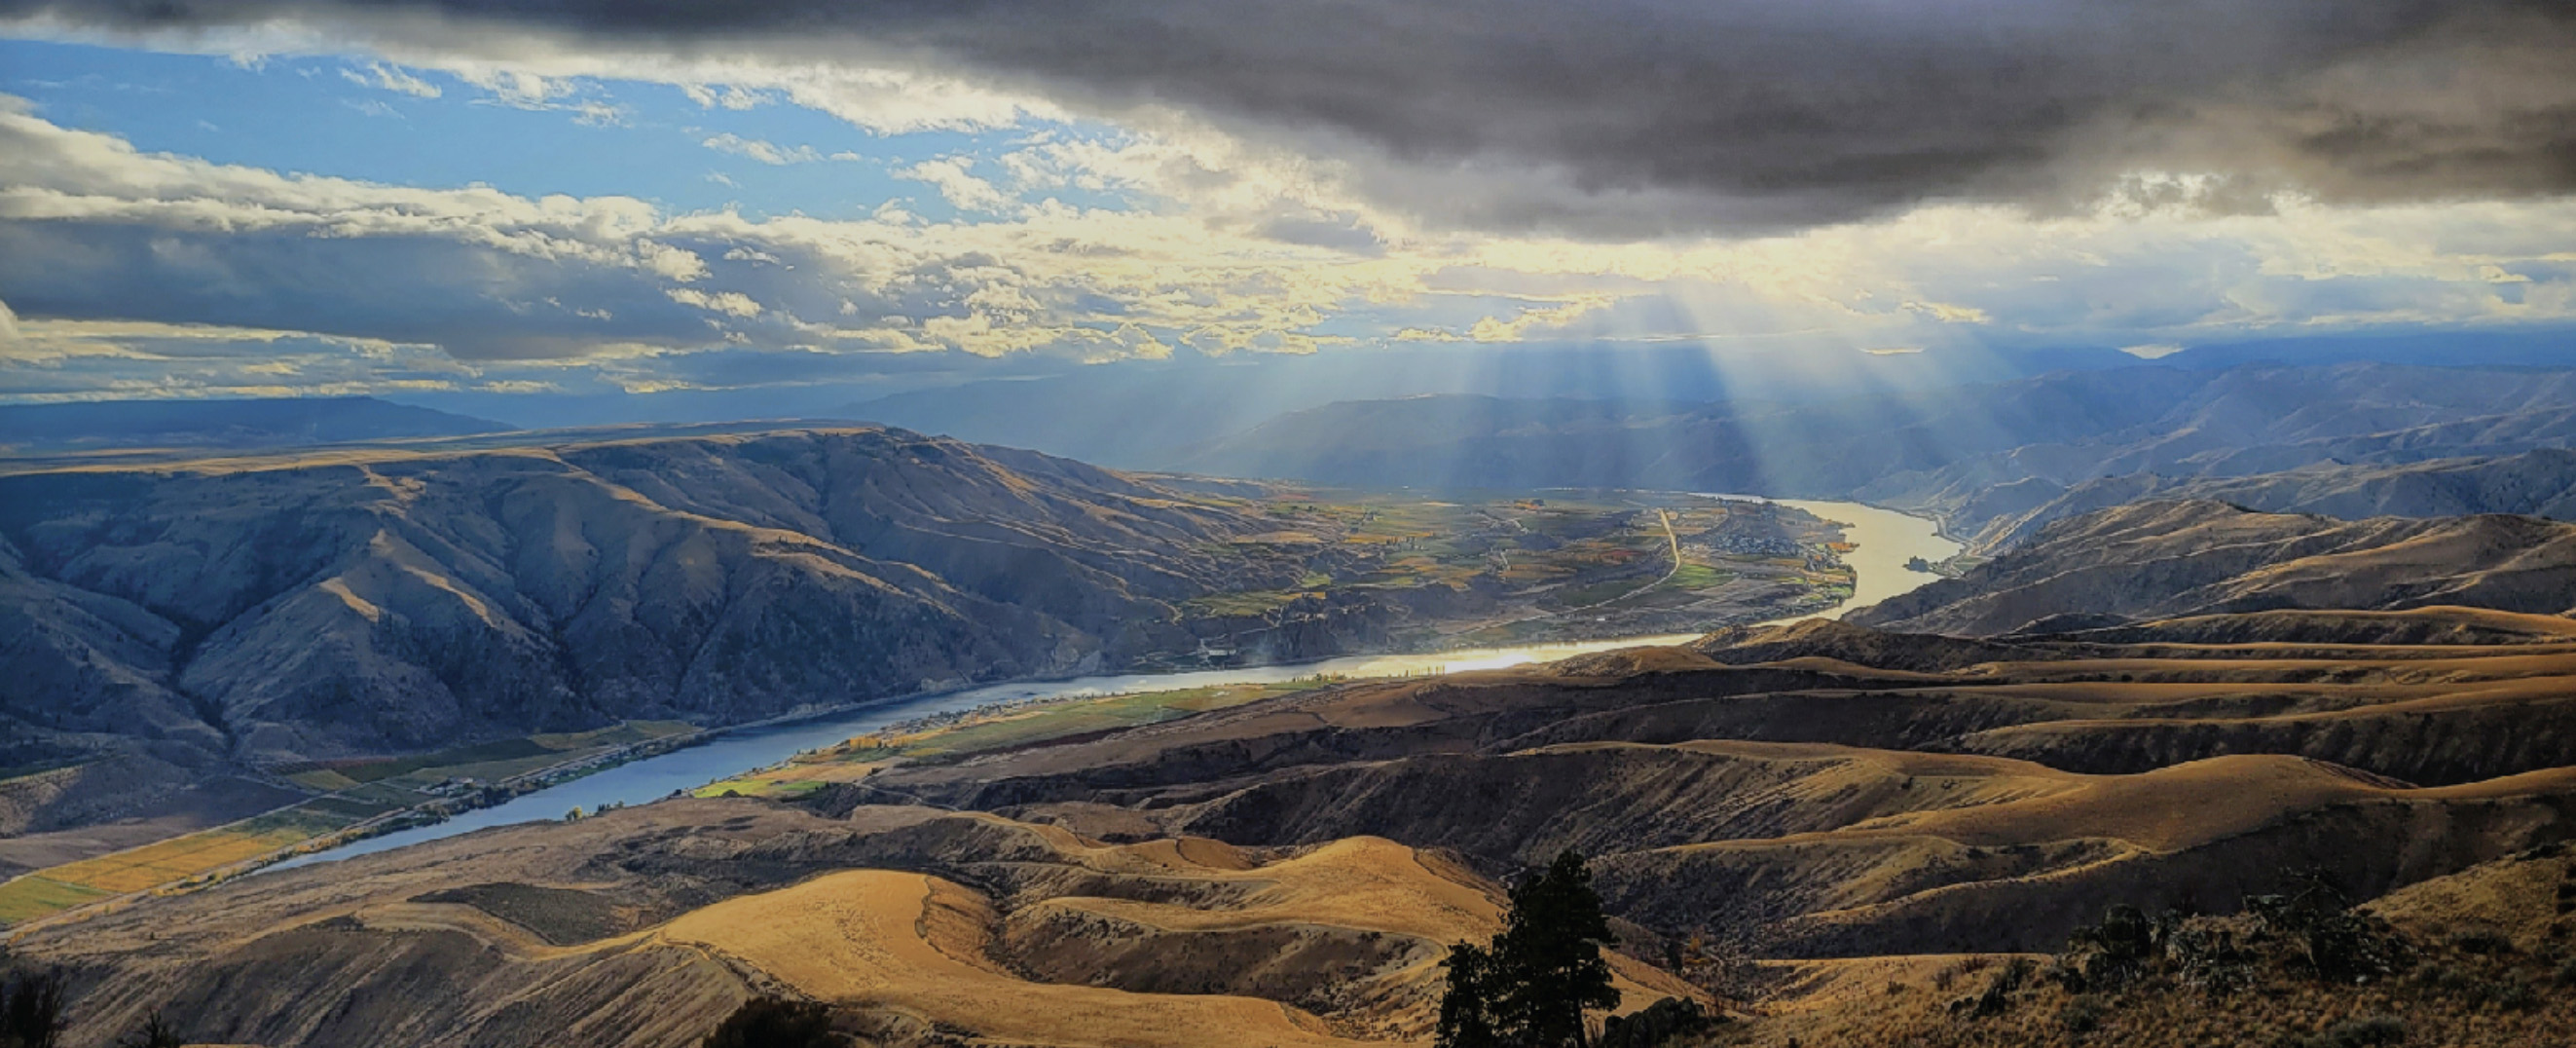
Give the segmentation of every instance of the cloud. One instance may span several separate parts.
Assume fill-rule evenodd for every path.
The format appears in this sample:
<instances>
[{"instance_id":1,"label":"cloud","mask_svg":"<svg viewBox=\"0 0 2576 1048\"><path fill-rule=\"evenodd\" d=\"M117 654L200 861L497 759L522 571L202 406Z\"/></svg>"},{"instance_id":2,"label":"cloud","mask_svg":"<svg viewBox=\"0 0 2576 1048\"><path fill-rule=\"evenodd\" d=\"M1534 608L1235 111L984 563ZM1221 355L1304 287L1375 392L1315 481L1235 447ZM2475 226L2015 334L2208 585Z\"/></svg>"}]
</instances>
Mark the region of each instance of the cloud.
<instances>
[{"instance_id":1,"label":"cloud","mask_svg":"<svg viewBox=\"0 0 2576 1048\"><path fill-rule=\"evenodd\" d=\"M741 85L689 83L681 85L683 91L691 100L707 109L747 110L775 101L768 92L746 88Z\"/></svg>"},{"instance_id":2,"label":"cloud","mask_svg":"<svg viewBox=\"0 0 2576 1048\"><path fill-rule=\"evenodd\" d=\"M152 29L294 25L416 50L473 54L548 39L554 48L669 56L759 52L780 67L864 66L879 82L917 76L984 99L1031 97L1144 126L1169 113L1278 150L1318 158L1316 173L1429 225L1615 238L1802 228L1886 216L1929 202L1999 202L2060 214L2134 191L2219 212L2264 207L2281 192L2346 203L2547 196L2576 190L2575 8L2544 0L2280 0L2276 2L1984 0L1963 4L1637 0L1362 0L1330 7L1189 0L1001 0L986 4L765 0L717 5L639 5L600 0L478 0L71 3L60 0L0 0L0 10L67 24ZM2177 176L2163 184L2130 182L2141 171Z\"/></svg>"},{"instance_id":3,"label":"cloud","mask_svg":"<svg viewBox=\"0 0 2576 1048\"><path fill-rule=\"evenodd\" d=\"M730 132L724 132L707 138L700 144L712 150L748 158L764 164L779 166L820 161L825 157L808 144L784 148L764 140L742 137Z\"/></svg>"},{"instance_id":4,"label":"cloud","mask_svg":"<svg viewBox=\"0 0 2576 1048\"><path fill-rule=\"evenodd\" d=\"M432 99L442 97L442 91L438 86L396 67L380 62L370 62L363 70L351 68L340 71L343 77L362 86L405 94L420 98Z\"/></svg>"},{"instance_id":5,"label":"cloud","mask_svg":"<svg viewBox=\"0 0 2576 1048\"><path fill-rule=\"evenodd\" d=\"M665 291L665 295L674 301L708 311L745 319L758 317L764 311L757 301L739 292L719 292L711 294L691 288L673 288Z\"/></svg>"},{"instance_id":6,"label":"cloud","mask_svg":"<svg viewBox=\"0 0 2576 1048\"><path fill-rule=\"evenodd\" d=\"M1009 202L1009 198L990 183L972 174L968 169L969 160L953 157L926 160L894 171L895 176L930 184L952 205L965 210L988 211L997 210Z\"/></svg>"},{"instance_id":7,"label":"cloud","mask_svg":"<svg viewBox=\"0 0 2576 1048\"><path fill-rule=\"evenodd\" d=\"M990 368L1189 353L1306 352L1429 341L1538 347L1694 342L1717 354L1755 346L1863 365L1855 353L1888 347L2181 345L2365 328L2576 325L2576 199L2347 204L2283 194L2261 210L2191 204L2210 184L2184 179L2084 209L2039 215L2009 204L1927 204L1890 217L1764 237L1671 239L1642 243L1426 229L1336 194L1315 169L1238 139L1054 124L987 140L907 173L939 186L960 212L944 221L854 200L846 218L677 212L631 197L520 196L488 187L428 188L299 175L139 150L114 136L62 127L0 94L0 299L51 349L13 349L0 397L361 389L373 374L389 388L700 389L902 371ZM551 106L592 88L552 81L528 92Z\"/></svg>"},{"instance_id":8,"label":"cloud","mask_svg":"<svg viewBox=\"0 0 2576 1048\"><path fill-rule=\"evenodd\" d=\"M84 374L128 390L139 360L192 388L243 388L236 368L208 357L137 348L121 357L101 347L169 344L171 329L298 333L297 367L328 375L314 354L346 352L348 367L364 370L367 346L413 346L472 371L578 366L645 387L661 381L651 361L722 347L854 355L893 351L1094 359L1164 353L1183 336L1217 348L1314 345L1311 327L1366 274L1322 281L1296 276L1329 256L1212 235L1193 218L1046 207L991 224L928 223L894 208L860 220L669 213L630 197L521 197L485 187L427 189L277 172L141 151L112 136L60 127L34 115L25 101L0 95L0 299L37 323L146 326L86 329L83 353L55 355L51 383L67 390ZM409 366L387 370L387 382L425 381ZM279 340L227 335L251 351ZM23 395L15 376L0 395Z\"/></svg>"}]
</instances>

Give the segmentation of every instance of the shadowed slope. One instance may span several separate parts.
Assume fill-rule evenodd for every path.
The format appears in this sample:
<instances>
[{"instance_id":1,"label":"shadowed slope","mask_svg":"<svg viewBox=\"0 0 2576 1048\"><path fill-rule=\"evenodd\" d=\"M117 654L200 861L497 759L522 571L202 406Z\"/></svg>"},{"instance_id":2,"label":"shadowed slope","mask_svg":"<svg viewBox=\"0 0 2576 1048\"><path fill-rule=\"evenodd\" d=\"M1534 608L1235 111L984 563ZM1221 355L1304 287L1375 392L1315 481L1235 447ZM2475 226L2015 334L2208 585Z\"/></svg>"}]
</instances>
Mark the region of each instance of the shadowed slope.
<instances>
[{"instance_id":1,"label":"shadowed slope","mask_svg":"<svg viewBox=\"0 0 2576 1048\"><path fill-rule=\"evenodd\" d=\"M382 452L201 464L167 470L63 471L0 477L0 609L43 626L8 646L15 684L0 687L0 707L49 727L230 739L247 754L271 758L423 746L480 734L587 726L626 716L738 721L972 679L1095 668L1178 638L1155 633L1177 603L1264 569L1211 556L1207 547L1260 524L1105 471L1039 456L871 429L720 436L429 455Z\"/></svg>"},{"instance_id":2,"label":"shadowed slope","mask_svg":"<svg viewBox=\"0 0 2576 1048\"><path fill-rule=\"evenodd\" d=\"M2562 618L2445 608L2403 613L2283 613L2151 623L2123 630L2130 644L2076 637L1962 640L1816 622L1714 635L1694 647L1613 652L1519 670L1329 688L1098 738L879 771L868 784L887 791L1122 834L1185 833L1276 846L1366 835L1455 850L1496 874L1524 867L1569 846L1600 856L1602 885L1622 916L1674 935L1703 923L1755 932L1795 955L2043 946L2120 895L2214 905L2275 887L2288 870L2322 860L2372 891L2453 870L2576 827L2576 782L2563 767L2576 739L2576 634ZM2341 849L2337 838L2415 841L2404 851ZM2490 640L2490 644L2367 643L2373 638Z\"/></svg>"},{"instance_id":3,"label":"shadowed slope","mask_svg":"<svg viewBox=\"0 0 2576 1048\"><path fill-rule=\"evenodd\" d=\"M2142 502L2053 523L2021 547L1956 579L1942 581L1848 616L1855 624L1913 632L1990 635L2121 620L2284 609L2390 610L2462 604L2510 612L2557 615L2576 609L2576 526L2511 515L2429 520L2382 518L2348 523L2319 517L2257 513L2210 501Z\"/></svg>"}]
</instances>

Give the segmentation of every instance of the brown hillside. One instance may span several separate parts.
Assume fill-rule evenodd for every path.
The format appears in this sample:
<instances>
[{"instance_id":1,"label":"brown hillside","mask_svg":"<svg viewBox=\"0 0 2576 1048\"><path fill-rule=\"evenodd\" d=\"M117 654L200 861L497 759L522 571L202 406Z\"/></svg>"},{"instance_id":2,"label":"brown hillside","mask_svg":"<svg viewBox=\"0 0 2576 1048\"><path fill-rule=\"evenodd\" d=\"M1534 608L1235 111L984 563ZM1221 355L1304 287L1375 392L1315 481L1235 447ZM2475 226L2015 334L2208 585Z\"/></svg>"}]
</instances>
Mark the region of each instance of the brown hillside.
<instances>
[{"instance_id":1,"label":"brown hillside","mask_svg":"<svg viewBox=\"0 0 2576 1048\"><path fill-rule=\"evenodd\" d=\"M513 827L327 866L264 875L21 936L14 951L87 974L78 1045L101 1044L154 1009L184 1018L196 1038L277 1045L414 1044L687 1045L748 993L784 991L833 1003L849 1022L895 1045L967 1031L996 1043L1094 1048L1139 1044L1325 1045L1415 1035L1427 1028L1445 946L1499 929L1500 890L1452 863L1382 839L1346 839L1311 848L1246 850L1191 837L1109 846L1055 827L919 809L859 808L836 820L756 801L674 801L568 823ZM1634 1007L1691 989L1648 966L1619 958L1620 981Z\"/></svg>"},{"instance_id":2,"label":"brown hillside","mask_svg":"<svg viewBox=\"0 0 2576 1048\"><path fill-rule=\"evenodd\" d=\"M2059 617L2150 619L2280 609L2392 610L2457 605L2543 615L2563 615L2576 608L2576 525L2504 515L2433 519L2378 518L2348 522L2313 516L2259 513L2212 501L2168 501L2131 504L2058 521L2010 552L1967 573L1852 614L1850 622L1883 629L1962 635L1996 635L2040 627Z\"/></svg>"},{"instance_id":3,"label":"brown hillside","mask_svg":"<svg viewBox=\"0 0 2576 1048\"><path fill-rule=\"evenodd\" d=\"M2277 614L2140 627L2142 643L2042 637L2001 644L1812 624L1711 637L1691 651L1612 653L1545 667L1325 689L1087 740L879 771L870 784L937 803L994 809L1124 838L1187 833L1251 845L1296 845L1366 835L1453 850L1498 876L1573 846L1600 857L1602 884L1622 916L1671 935L1706 927L1762 937L1785 956L2044 948L2115 897L2222 905L2320 861L2375 893L2570 833L2576 785L2562 769L2576 748L2576 646L2541 620L2456 609L2286 619ZM2372 635L2416 639L2511 634L2514 644L2356 643ZM2407 848L2351 849L2336 841L2411 841ZM2218 635L2268 638L2236 645L2188 642Z\"/></svg>"},{"instance_id":4,"label":"brown hillside","mask_svg":"<svg viewBox=\"0 0 2576 1048\"><path fill-rule=\"evenodd\" d=\"M181 738L239 757L273 759L446 745L462 737L586 727L625 717L739 721L965 680L1092 668L1188 637L1153 635L1179 601L1242 584L1265 567L1207 550L1269 524L1079 463L878 428L651 439L434 453L368 450L127 468L59 469L0 478L0 623L20 624L0 646L0 711L49 728Z\"/></svg>"}]
</instances>

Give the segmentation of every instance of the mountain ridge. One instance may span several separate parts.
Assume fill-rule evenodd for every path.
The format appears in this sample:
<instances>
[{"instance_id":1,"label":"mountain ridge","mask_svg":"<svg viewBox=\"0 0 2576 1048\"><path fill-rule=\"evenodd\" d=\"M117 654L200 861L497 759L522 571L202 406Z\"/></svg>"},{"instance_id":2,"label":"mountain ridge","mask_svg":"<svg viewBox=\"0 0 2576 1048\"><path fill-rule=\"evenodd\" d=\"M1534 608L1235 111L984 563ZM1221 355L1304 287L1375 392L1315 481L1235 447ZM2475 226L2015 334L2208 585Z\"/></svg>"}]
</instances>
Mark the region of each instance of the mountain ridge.
<instances>
[{"instance_id":1,"label":"mountain ridge","mask_svg":"<svg viewBox=\"0 0 2576 1048\"><path fill-rule=\"evenodd\" d=\"M1444 397L1342 402L1273 418L1199 451L1181 469L1346 484L1462 488L1601 485L1855 500L1932 515L1984 553L2002 548L2022 534L2004 521L2065 515L2052 500L2099 509L2125 490L2203 494L2260 488L2253 480L2231 489L2225 481L2277 475L2282 487L2302 482L2294 471L2351 470L2347 483L2367 488L2366 470L2388 470L2383 489L2409 482L2419 464L2454 459L2453 474L2531 472L2532 501L2467 486L2454 499L2421 503L2422 515L2557 510L2555 491L2576 487L2554 456L2576 441L2576 372L2564 369L2450 368L2364 362L2317 366L2250 364L2214 370L2152 366L2048 375L1923 395L1871 395L1806 404L1639 405L1597 401ZM2287 494L2270 509L2311 506ZM2346 508L2320 493L2313 506ZM2389 509L2416 509L2390 494Z\"/></svg>"},{"instance_id":2,"label":"mountain ridge","mask_svg":"<svg viewBox=\"0 0 2576 1048\"><path fill-rule=\"evenodd\" d=\"M518 428L505 423L363 396L345 397L100 401L0 405L0 450L18 454L158 446L205 448L258 448L500 433Z\"/></svg>"},{"instance_id":3,"label":"mountain ridge","mask_svg":"<svg viewBox=\"0 0 2576 1048\"><path fill-rule=\"evenodd\" d=\"M46 714L71 729L110 730L109 709L203 743L216 727L253 752L304 756L446 742L463 732L581 727L614 716L690 714L734 721L970 679L1083 669L1153 642L1154 610L1232 581L1245 564L1218 565L1191 547L1264 525L1091 466L875 428L437 454L330 455L236 468L65 471L0 477L0 577L30 633L11 646L7 706L24 715L46 689L92 700ZM814 649L821 659L753 657L775 643Z\"/></svg>"},{"instance_id":4,"label":"mountain ridge","mask_svg":"<svg viewBox=\"0 0 2576 1048\"><path fill-rule=\"evenodd\" d=\"M1853 624L1910 632L1981 636L2201 615L2289 609L2400 610L2440 605L2466 605L2542 615L2576 614L2576 525L2506 514L2427 519L2381 517L2349 522L2319 515L2264 513L2213 500L2143 501L2050 522L2012 550L1973 569L1847 616Z\"/></svg>"}]
</instances>

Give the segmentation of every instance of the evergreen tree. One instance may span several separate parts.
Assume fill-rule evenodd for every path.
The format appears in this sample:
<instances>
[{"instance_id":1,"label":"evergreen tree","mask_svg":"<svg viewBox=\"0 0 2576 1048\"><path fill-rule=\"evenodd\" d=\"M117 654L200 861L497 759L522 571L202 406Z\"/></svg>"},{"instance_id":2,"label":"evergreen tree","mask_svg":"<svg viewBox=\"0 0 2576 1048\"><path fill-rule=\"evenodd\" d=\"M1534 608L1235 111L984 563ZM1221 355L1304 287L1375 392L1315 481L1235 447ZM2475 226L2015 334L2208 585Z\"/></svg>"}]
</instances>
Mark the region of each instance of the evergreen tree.
<instances>
[{"instance_id":1,"label":"evergreen tree","mask_svg":"<svg viewBox=\"0 0 2576 1048\"><path fill-rule=\"evenodd\" d=\"M1538 1045L1587 1044L1583 1010L1616 1008L1619 998L1600 947L1615 942L1582 856L1571 850L1561 852L1545 871L1524 879L1512 896L1512 908L1503 933L1494 940L1495 967L1508 974L1495 1001L1496 1016L1527 1043Z\"/></svg>"},{"instance_id":2,"label":"evergreen tree","mask_svg":"<svg viewBox=\"0 0 2576 1048\"><path fill-rule=\"evenodd\" d=\"M1436 1032L1437 1044L1445 1048L1498 1048L1502 1043L1495 1030L1490 1004L1492 957L1485 948L1458 942L1453 947L1445 964L1447 971L1447 989L1442 1000Z\"/></svg>"},{"instance_id":3,"label":"evergreen tree","mask_svg":"<svg viewBox=\"0 0 2576 1048\"><path fill-rule=\"evenodd\" d=\"M1489 1045L1586 1046L1585 1010L1614 1008L1620 999L1600 947L1615 942L1581 854L1567 849L1544 870L1526 877L1512 892L1504 931L1485 948L1458 943L1449 959L1449 981L1441 1012L1438 1043L1444 1048L1482 1048Z\"/></svg>"}]
</instances>

